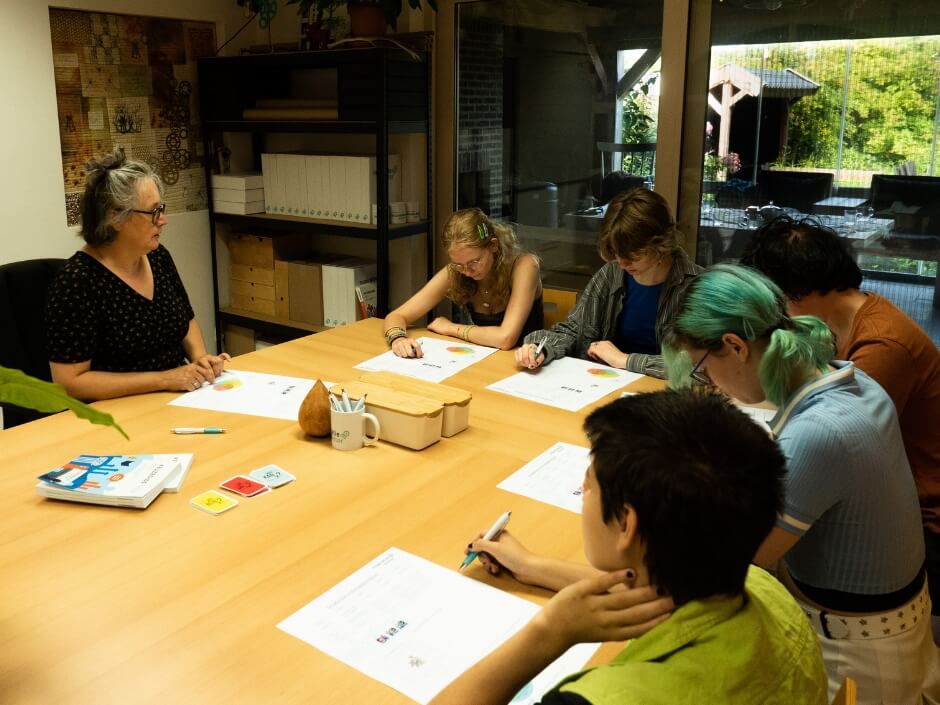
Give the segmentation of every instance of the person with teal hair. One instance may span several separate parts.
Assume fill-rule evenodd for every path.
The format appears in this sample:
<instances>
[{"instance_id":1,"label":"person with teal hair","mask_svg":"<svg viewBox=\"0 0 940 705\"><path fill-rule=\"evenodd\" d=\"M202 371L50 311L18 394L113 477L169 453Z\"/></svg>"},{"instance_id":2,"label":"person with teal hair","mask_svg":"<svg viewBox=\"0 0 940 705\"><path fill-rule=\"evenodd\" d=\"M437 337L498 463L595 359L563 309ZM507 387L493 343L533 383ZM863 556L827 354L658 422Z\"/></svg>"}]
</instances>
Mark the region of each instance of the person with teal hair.
<instances>
[{"instance_id":1,"label":"person with teal hair","mask_svg":"<svg viewBox=\"0 0 940 705\"><path fill-rule=\"evenodd\" d=\"M776 571L808 616L820 640L829 681L830 700L846 675L858 681L859 703L921 703L922 697L940 701L940 658L932 640L923 537L919 523L918 501L893 404L884 389L850 362L835 361L834 337L822 320L812 316L787 316L783 292L765 276L745 266L721 264L704 271L682 292L677 315L664 343L667 371L672 385L685 386L702 377L726 394L748 404L770 401L779 408L769 425L788 461L784 510L757 553L753 562Z\"/></svg>"}]
</instances>

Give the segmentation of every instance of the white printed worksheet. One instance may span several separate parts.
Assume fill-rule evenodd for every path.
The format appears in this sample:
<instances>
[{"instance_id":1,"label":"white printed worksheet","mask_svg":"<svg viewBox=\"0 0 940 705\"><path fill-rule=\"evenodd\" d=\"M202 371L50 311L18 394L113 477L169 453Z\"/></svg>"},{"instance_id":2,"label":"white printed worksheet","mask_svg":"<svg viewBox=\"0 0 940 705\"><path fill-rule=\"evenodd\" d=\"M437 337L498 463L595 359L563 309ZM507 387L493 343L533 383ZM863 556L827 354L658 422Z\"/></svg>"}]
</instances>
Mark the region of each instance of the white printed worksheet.
<instances>
[{"instance_id":1,"label":"white printed worksheet","mask_svg":"<svg viewBox=\"0 0 940 705\"><path fill-rule=\"evenodd\" d=\"M402 358L389 351L356 365L356 369L391 372L432 382L440 382L493 354L498 349L459 341L451 341L423 337L419 338L424 355L420 358Z\"/></svg>"},{"instance_id":2,"label":"white printed worksheet","mask_svg":"<svg viewBox=\"0 0 940 705\"><path fill-rule=\"evenodd\" d=\"M643 376L639 374L609 367L601 363L568 357L563 357L535 370L521 372L489 385L488 389L574 412Z\"/></svg>"},{"instance_id":3,"label":"white printed worksheet","mask_svg":"<svg viewBox=\"0 0 940 705\"><path fill-rule=\"evenodd\" d=\"M169 405L266 417L296 421L301 404L317 380L237 370L226 370L211 384L206 384L200 389L182 394L170 402ZM328 389L333 386L333 382L323 381Z\"/></svg>"},{"instance_id":4,"label":"white printed worksheet","mask_svg":"<svg viewBox=\"0 0 940 705\"><path fill-rule=\"evenodd\" d=\"M279 628L424 705L455 678L523 627L539 611L537 605L395 548L391 548L278 624ZM536 702L563 677L581 669L599 645L584 644L573 647L528 685L513 700L517 705Z\"/></svg>"},{"instance_id":5,"label":"white printed worksheet","mask_svg":"<svg viewBox=\"0 0 940 705\"><path fill-rule=\"evenodd\" d=\"M498 484L498 488L524 496L580 514L582 506L582 485L586 471L590 464L590 453L588 448L567 443L558 442Z\"/></svg>"}]
</instances>

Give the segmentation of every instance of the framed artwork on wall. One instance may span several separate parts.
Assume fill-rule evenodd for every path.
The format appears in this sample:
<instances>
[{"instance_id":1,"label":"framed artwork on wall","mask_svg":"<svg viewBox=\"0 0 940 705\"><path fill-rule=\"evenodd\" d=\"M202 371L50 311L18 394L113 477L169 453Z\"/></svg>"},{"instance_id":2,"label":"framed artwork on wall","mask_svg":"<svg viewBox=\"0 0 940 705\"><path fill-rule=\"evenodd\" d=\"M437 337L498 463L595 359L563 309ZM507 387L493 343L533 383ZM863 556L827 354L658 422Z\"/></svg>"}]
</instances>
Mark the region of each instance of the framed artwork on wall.
<instances>
[{"instance_id":1,"label":"framed artwork on wall","mask_svg":"<svg viewBox=\"0 0 940 705\"><path fill-rule=\"evenodd\" d=\"M214 23L50 8L50 25L62 155L66 212L69 227L79 223L79 204L85 181L84 164L93 157L122 147L129 157L147 162L159 173L166 187L165 199L169 213L207 209L203 148L199 125L196 59L213 54L216 46Z\"/></svg>"}]
</instances>

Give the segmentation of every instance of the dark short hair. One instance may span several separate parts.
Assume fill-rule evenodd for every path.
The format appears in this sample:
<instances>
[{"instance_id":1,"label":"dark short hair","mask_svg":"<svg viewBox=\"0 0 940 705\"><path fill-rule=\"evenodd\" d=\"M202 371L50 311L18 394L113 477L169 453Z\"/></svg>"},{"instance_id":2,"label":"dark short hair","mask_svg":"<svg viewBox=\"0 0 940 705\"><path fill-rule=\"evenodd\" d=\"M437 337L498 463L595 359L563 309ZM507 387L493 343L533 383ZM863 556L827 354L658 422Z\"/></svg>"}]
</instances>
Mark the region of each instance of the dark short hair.
<instances>
[{"instance_id":1,"label":"dark short hair","mask_svg":"<svg viewBox=\"0 0 940 705\"><path fill-rule=\"evenodd\" d=\"M646 548L646 566L652 583L679 604L719 594L736 595L743 591L746 572L757 550L770 531L783 504L784 456L769 434L722 396L689 390L670 390L619 399L590 413L583 426L589 439L605 523L623 517L627 505L637 513L638 536Z\"/></svg>"},{"instance_id":2,"label":"dark short hair","mask_svg":"<svg viewBox=\"0 0 940 705\"><path fill-rule=\"evenodd\" d=\"M775 282L789 299L798 300L814 292L825 294L831 291L842 291L859 288L862 281L862 274L850 251L848 244L831 229L821 225L813 218L797 220L784 215L776 218L759 229L743 253L741 263L759 270Z\"/></svg>"}]
</instances>

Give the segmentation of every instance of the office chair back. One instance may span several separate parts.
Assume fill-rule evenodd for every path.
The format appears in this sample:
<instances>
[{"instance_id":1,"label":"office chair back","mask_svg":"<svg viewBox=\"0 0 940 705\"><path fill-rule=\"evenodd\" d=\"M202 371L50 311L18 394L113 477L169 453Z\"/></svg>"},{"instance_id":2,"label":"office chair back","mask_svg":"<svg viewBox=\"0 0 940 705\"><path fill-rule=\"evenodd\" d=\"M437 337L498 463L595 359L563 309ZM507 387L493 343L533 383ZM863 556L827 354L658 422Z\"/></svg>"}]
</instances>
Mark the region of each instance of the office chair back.
<instances>
[{"instance_id":1,"label":"office chair back","mask_svg":"<svg viewBox=\"0 0 940 705\"><path fill-rule=\"evenodd\" d=\"M0 265L0 365L20 370L32 376L49 381L51 377L46 340L45 312L47 292L54 278L66 262L62 259L36 259ZM40 413L3 403L3 426L8 427L41 417Z\"/></svg>"},{"instance_id":2,"label":"office chair back","mask_svg":"<svg viewBox=\"0 0 940 705\"><path fill-rule=\"evenodd\" d=\"M777 206L794 208L804 213L812 213L814 204L829 197L832 189L833 174L824 172L808 172L763 170L758 177L759 194L763 204L772 201Z\"/></svg>"},{"instance_id":3,"label":"office chair back","mask_svg":"<svg viewBox=\"0 0 940 705\"><path fill-rule=\"evenodd\" d=\"M577 292L568 290L543 288L543 297L544 325L545 329L549 329L557 323L565 320L576 302Z\"/></svg>"},{"instance_id":4,"label":"office chair back","mask_svg":"<svg viewBox=\"0 0 940 705\"><path fill-rule=\"evenodd\" d=\"M940 177L907 175L894 175L874 174L871 181L870 202L876 213L888 210L897 202L909 207L917 207L917 211L906 217L896 219L896 230L925 235L940 235Z\"/></svg>"},{"instance_id":5,"label":"office chair back","mask_svg":"<svg viewBox=\"0 0 940 705\"><path fill-rule=\"evenodd\" d=\"M834 705L856 705L857 699L857 694L856 683L851 677L845 677L831 704Z\"/></svg>"}]
</instances>

